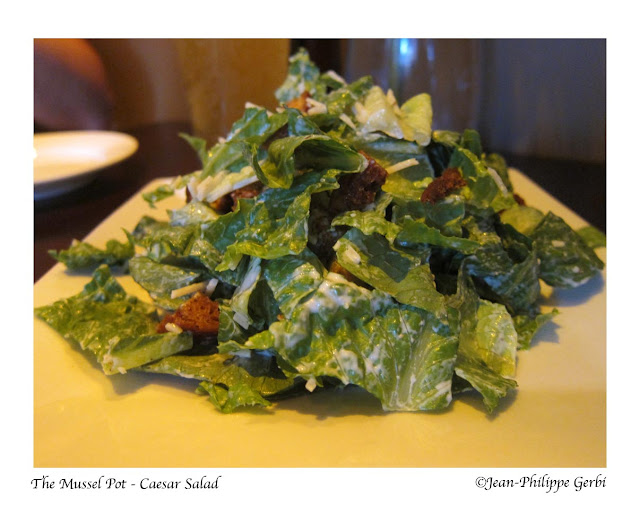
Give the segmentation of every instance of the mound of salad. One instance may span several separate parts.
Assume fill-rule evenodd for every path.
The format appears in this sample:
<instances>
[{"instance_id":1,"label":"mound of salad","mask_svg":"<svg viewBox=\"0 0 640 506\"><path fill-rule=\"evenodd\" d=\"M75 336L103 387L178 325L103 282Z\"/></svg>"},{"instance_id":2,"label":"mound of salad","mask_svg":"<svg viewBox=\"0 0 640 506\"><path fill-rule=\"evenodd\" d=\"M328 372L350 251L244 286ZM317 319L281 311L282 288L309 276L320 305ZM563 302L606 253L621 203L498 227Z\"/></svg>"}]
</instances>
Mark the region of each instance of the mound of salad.
<instances>
[{"instance_id":1,"label":"mound of salad","mask_svg":"<svg viewBox=\"0 0 640 506\"><path fill-rule=\"evenodd\" d=\"M203 138L181 135L199 154L201 170L178 177L142 196L151 206L172 195L185 195L183 206L168 211L166 221L144 216L122 241L114 239L101 248L76 240L67 250L50 252L70 270L92 270L92 279L79 294L35 310L35 314L63 336L92 353L107 375L138 371L167 374L199 380L198 390L225 414L244 406L269 406L280 399L354 384L376 397L385 411L439 410L448 406L459 392L477 390L489 412L516 386L516 353L529 347L536 332L558 312L540 310L541 282L560 288L578 287L604 268L593 248L602 244L605 237L591 227L574 231L559 215L539 211L515 194L503 156L485 153L477 131L432 131L432 106L429 94L418 94L399 105L392 91L384 91L368 76L349 83L333 71L321 73L303 48L290 58L289 75L275 94L280 105L274 112L250 103L226 136L210 147ZM126 293L116 277L129 274L149 295L151 303Z\"/></svg>"}]
</instances>

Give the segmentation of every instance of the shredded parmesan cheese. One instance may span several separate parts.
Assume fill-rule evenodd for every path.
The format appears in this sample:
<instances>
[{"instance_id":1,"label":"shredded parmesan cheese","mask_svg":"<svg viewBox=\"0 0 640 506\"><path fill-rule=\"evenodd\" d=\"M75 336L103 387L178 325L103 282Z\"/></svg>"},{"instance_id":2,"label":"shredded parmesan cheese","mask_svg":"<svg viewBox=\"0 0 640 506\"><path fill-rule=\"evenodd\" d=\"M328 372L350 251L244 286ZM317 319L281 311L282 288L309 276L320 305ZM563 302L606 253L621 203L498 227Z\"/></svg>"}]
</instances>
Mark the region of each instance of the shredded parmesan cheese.
<instances>
[{"instance_id":1,"label":"shredded parmesan cheese","mask_svg":"<svg viewBox=\"0 0 640 506\"><path fill-rule=\"evenodd\" d=\"M315 389L317 385L316 379L313 377L312 377L308 379L305 385L305 387L309 392L313 392Z\"/></svg>"},{"instance_id":2,"label":"shredded parmesan cheese","mask_svg":"<svg viewBox=\"0 0 640 506\"><path fill-rule=\"evenodd\" d=\"M243 329L248 329L250 324L248 317L240 313L235 313L233 317L233 320L240 325Z\"/></svg>"},{"instance_id":3,"label":"shredded parmesan cheese","mask_svg":"<svg viewBox=\"0 0 640 506\"><path fill-rule=\"evenodd\" d=\"M356 127L352 120L344 113L342 113L339 117L341 120L351 128L356 131Z\"/></svg>"},{"instance_id":4,"label":"shredded parmesan cheese","mask_svg":"<svg viewBox=\"0 0 640 506\"><path fill-rule=\"evenodd\" d=\"M357 265L361 264L361 258L360 256L355 249L350 246L347 246L343 253L345 258L349 261Z\"/></svg>"},{"instance_id":5,"label":"shredded parmesan cheese","mask_svg":"<svg viewBox=\"0 0 640 506\"><path fill-rule=\"evenodd\" d=\"M251 176L247 178L239 181L231 186L231 191L234 191L238 189L258 181L258 177L256 176Z\"/></svg>"},{"instance_id":6,"label":"shredded parmesan cheese","mask_svg":"<svg viewBox=\"0 0 640 506\"><path fill-rule=\"evenodd\" d=\"M322 105L323 106L314 106L308 109L307 112L308 115L322 114L327 112L326 106Z\"/></svg>"},{"instance_id":7,"label":"shredded parmesan cheese","mask_svg":"<svg viewBox=\"0 0 640 506\"><path fill-rule=\"evenodd\" d=\"M212 278L207 284L204 291L205 291L206 295L210 296L214 291L218 284L219 280L216 278Z\"/></svg>"},{"instance_id":8,"label":"shredded parmesan cheese","mask_svg":"<svg viewBox=\"0 0 640 506\"><path fill-rule=\"evenodd\" d=\"M204 200L208 193L210 193L213 189L217 187L222 180L229 172L223 169L214 176L208 176L203 180L199 182L196 182L193 189L190 186L190 193L195 199L200 201Z\"/></svg>"},{"instance_id":9,"label":"shredded parmesan cheese","mask_svg":"<svg viewBox=\"0 0 640 506\"><path fill-rule=\"evenodd\" d=\"M353 106L354 112L359 123L364 124L367 122L369 116L367 111L363 104L359 102L355 102Z\"/></svg>"},{"instance_id":10,"label":"shredded parmesan cheese","mask_svg":"<svg viewBox=\"0 0 640 506\"><path fill-rule=\"evenodd\" d=\"M504 196L507 196L509 192L507 188L499 175L494 169L488 166L487 170L490 175L494 180L496 184L499 188Z\"/></svg>"},{"instance_id":11,"label":"shredded parmesan cheese","mask_svg":"<svg viewBox=\"0 0 640 506\"><path fill-rule=\"evenodd\" d=\"M344 84L346 84L346 82L343 77L338 74L333 70L330 70L326 72L326 74L327 76L335 80Z\"/></svg>"},{"instance_id":12,"label":"shredded parmesan cheese","mask_svg":"<svg viewBox=\"0 0 640 506\"><path fill-rule=\"evenodd\" d=\"M233 191L258 181L257 177L252 166L245 166L237 173L231 173L225 170L221 171L214 176L208 176L201 182L195 185L193 189L189 188L192 195L195 200L213 202L223 196Z\"/></svg>"},{"instance_id":13,"label":"shredded parmesan cheese","mask_svg":"<svg viewBox=\"0 0 640 506\"><path fill-rule=\"evenodd\" d=\"M306 97L306 105L311 107L307 110L307 114L322 114L327 112L327 108L325 104L309 97Z\"/></svg>"},{"instance_id":14,"label":"shredded parmesan cheese","mask_svg":"<svg viewBox=\"0 0 640 506\"><path fill-rule=\"evenodd\" d=\"M175 333L182 333L183 329L177 325L173 323L167 323L164 328L168 331L166 332Z\"/></svg>"},{"instance_id":15,"label":"shredded parmesan cheese","mask_svg":"<svg viewBox=\"0 0 640 506\"><path fill-rule=\"evenodd\" d=\"M207 286L207 281L203 281L189 285L176 289L172 290L170 297L173 299L186 295L200 291L204 291Z\"/></svg>"},{"instance_id":16,"label":"shredded parmesan cheese","mask_svg":"<svg viewBox=\"0 0 640 506\"><path fill-rule=\"evenodd\" d=\"M397 163L386 168L387 174L392 174L399 171L407 168L413 166L420 164L415 158L411 158Z\"/></svg>"}]
</instances>

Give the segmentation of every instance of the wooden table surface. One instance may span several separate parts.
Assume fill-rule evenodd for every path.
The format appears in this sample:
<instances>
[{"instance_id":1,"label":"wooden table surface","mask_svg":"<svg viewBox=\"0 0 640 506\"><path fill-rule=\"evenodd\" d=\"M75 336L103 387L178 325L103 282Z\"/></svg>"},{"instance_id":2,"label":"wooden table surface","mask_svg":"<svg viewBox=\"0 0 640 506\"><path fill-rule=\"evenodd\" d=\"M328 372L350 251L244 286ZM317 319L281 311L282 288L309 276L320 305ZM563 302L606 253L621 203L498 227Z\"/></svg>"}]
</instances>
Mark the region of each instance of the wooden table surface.
<instances>
[{"instance_id":1,"label":"wooden table surface","mask_svg":"<svg viewBox=\"0 0 640 506\"><path fill-rule=\"evenodd\" d=\"M180 132L189 132L189 124L173 122L144 126L125 132L139 139L139 150L130 158L104 171L88 185L65 195L45 201L34 201L34 283L56 263L47 251L67 248L73 239L83 239L101 222L149 181L161 177L170 177L200 169L199 159L189 145L178 136ZM604 164L594 164L565 160L548 160L503 154L511 166L517 167L551 194L589 222L606 232L606 171Z\"/></svg>"}]
</instances>

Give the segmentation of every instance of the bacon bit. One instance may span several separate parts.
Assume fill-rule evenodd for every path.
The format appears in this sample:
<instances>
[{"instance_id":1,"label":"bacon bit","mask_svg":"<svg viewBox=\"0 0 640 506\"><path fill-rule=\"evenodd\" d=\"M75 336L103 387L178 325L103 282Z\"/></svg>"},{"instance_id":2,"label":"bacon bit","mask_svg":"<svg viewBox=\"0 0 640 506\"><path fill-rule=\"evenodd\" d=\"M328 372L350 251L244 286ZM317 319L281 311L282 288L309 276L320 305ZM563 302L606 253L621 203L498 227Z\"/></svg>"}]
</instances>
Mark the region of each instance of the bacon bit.
<instances>
[{"instance_id":1,"label":"bacon bit","mask_svg":"<svg viewBox=\"0 0 640 506\"><path fill-rule=\"evenodd\" d=\"M234 201L234 209L239 199L243 198L245 199L254 198L262 192L263 188L263 183L257 181L233 191L234 192L229 193Z\"/></svg>"},{"instance_id":2,"label":"bacon bit","mask_svg":"<svg viewBox=\"0 0 640 506\"><path fill-rule=\"evenodd\" d=\"M358 152L367 158L368 164L366 168L363 172L352 174L348 174L340 178L340 188L336 189L332 194L330 207L333 212L334 216L348 210L362 210L368 205L374 202L377 193L386 181L387 173L385 169L373 158L364 152L360 151Z\"/></svg>"},{"instance_id":3,"label":"bacon bit","mask_svg":"<svg viewBox=\"0 0 640 506\"><path fill-rule=\"evenodd\" d=\"M219 327L219 308L217 303L201 292L197 292L177 309L175 313L166 315L158 325L156 329L158 333L168 332L165 327L169 323L176 325L185 331L190 331L196 336L201 336L215 334L217 335Z\"/></svg>"},{"instance_id":4,"label":"bacon bit","mask_svg":"<svg viewBox=\"0 0 640 506\"><path fill-rule=\"evenodd\" d=\"M309 106L306 99L310 97L310 94L306 89L301 95L293 99L286 103L286 107L293 108L300 110L302 113L307 112L310 107Z\"/></svg>"},{"instance_id":5,"label":"bacon bit","mask_svg":"<svg viewBox=\"0 0 640 506\"><path fill-rule=\"evenodd\" d=\"M245 186L221 197L209 205L220 214L225 214L236 209L238 200L242 198L247 199L252 198L260 194L265 186L262 183L258 181Z\"/></svg>"},{"instance_id":6,"label":"bacon bit","mask_svg":"<svg viewBox=\"0 0 640 506\"><path fill-rule=\"evenodd\" d=\"M526 206L525 200L520 196L518 194L514 193L513 195L516 202L521 206Z\"/></svg>"},{"instance_id":7,"label":"bacon bit","mask_svg":"<svg viewBox=\"0 0 640 506\"><path fill-rule=\"evenodd\" d=\"M421 197L421 201L433 204L441 200L456 190L465 186L466 186L466 182L460 173L458 169L454 167L451 167L444 170L441 176L434 179L427 187L424 191Z\"/></svg>"},{"instance_id":8,"label":"bacon bit","mask_svg":"<svg viewBox=\"0 0 640 506\"><path fill-rule=\"evenodd\" d=\"M225 214L231 211L234 205L234 201L231 194L226 194L221 197L208 205L212 208L219 214Z\"/></svg>"}]
</instances>

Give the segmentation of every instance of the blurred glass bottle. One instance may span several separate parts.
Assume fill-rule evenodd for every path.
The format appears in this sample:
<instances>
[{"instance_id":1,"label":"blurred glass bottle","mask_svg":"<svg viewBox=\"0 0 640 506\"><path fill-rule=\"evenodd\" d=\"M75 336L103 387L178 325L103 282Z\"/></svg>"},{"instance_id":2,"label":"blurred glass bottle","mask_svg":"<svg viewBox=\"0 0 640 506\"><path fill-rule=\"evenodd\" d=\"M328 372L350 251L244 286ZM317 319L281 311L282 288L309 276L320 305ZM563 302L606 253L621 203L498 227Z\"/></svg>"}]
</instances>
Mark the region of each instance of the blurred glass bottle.
<instances>
[{"instance_id":1,"label":"blurred glass bottle","mask_svg":"<svg viewBox=\"0 0 640 506\"><path fill-rule=\"evenodd\" d=\"M176 39L175 43L178 53L190 109L194 134L204 138L212 144L220 136L226 136L232 125L243 113L247 101L273 109L277 104L274 93L286 78L290 45L289 39Z\"/></svg>"},{"instance_id":2,"label":"blurred glass bottle","mask_svg":"<svg viewBox=\"0 0 640 506\"><path fill-rule=\"evenodd\" d=\"M344 73L345 78L350 81L367 74L372 75L376 83L384 89L391 88L400 104L417 93L428 92L431 96L434 116L433 128L460 131L466 128L477 128L478 123L482 80L481 76L482 44L480 40L470 39L351 39L346 42Z\"/></svg>"}]
</instances>

